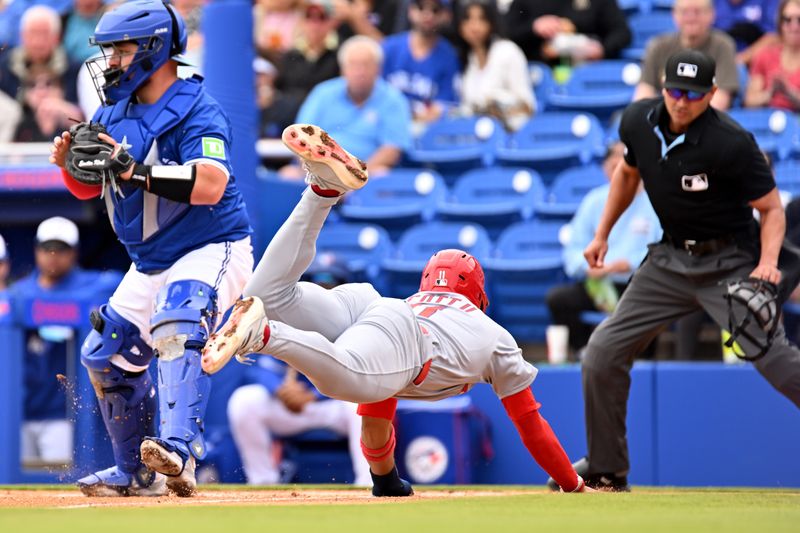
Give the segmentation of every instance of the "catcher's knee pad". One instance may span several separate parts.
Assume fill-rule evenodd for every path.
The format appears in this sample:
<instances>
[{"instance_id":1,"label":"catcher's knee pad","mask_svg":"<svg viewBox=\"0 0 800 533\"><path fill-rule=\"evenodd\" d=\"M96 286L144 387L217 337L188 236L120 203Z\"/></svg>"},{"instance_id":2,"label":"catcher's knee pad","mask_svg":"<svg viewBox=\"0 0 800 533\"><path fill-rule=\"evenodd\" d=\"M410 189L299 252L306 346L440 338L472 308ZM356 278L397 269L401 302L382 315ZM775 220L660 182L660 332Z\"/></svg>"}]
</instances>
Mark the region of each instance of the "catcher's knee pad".
<instances>
[{"instance_id":1,"label":"catcher's knee pad","mask_svg":"<svg viewBox=\"0 0 800 533\"><path fill-rule=\"evenodd\" d=\"M182 280L167 285L159 292L156 302L156 312L151 321L153 344L158 360L159 411L161 418L160 438L176 442L182 448L181 442L186 443L187 450L198 459L205 458L206 451L202 436L204 416L210 391L210 377L201 370L201 351L215 322L217 294L212 287L202 282L193 280Z\"/></svg>"},{"instance_id":2,"label":"catcher's knee pad","mask_svg":"<svg viewBox=\"0 0 800 533\"><path fill-rule=\"evenodd\" d=\"M138 327L120 315L110 305L106 304L90 314L90 321L93 328L81 347L81 362L87 369L101 371L109 366L109 362L115 363L117 367L132 367L138 369L145 369L152 359L153 353L151 348L141 337Z\"/></svg>"},{"instance_id":3,"label":"catcher's knee pad","mask_svg":"<svg viewBox=\"0 0 800 533\"><path fill-rule=\"evenodd\" d=\"M390 435L385 445L379 448L368 448L362 440L361 443L362 453L368 462L379 462L393 456L396 444L396 440L394 426L390 424Z\"/></svg>"}]
</instances>

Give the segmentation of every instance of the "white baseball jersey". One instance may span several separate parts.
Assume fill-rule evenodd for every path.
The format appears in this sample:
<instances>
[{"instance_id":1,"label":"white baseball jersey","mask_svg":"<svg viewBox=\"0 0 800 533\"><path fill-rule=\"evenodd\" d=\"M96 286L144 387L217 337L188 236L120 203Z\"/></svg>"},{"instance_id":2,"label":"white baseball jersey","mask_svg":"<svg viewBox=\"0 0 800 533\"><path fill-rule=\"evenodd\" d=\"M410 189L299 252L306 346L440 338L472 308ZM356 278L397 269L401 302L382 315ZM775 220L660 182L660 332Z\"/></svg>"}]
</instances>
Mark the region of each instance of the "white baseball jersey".
<instances>
[{"instance_id":1,"label":"white baseball jersey","mask_svg":"<svg viewBox=\"0 0 800 533\"><path fill-rule=\"evenodd\" d=\"M503 398L527 388L535 377L537 370L524 360L512 336L462 296L454 293L430 292L416 294L405 300L382 298L369 283L346 284L330 290L298 280L314 258L317 236L336 199L323 198L307 190L290 216L270 243L243 294L261 297L269 321L270 337L264 352L284 361L308 377L320 392L330 397L357 403L377 402L391 397L436 400L466 392L476 382L490 383L499 397Z\"/></svg>"}]
</instances>

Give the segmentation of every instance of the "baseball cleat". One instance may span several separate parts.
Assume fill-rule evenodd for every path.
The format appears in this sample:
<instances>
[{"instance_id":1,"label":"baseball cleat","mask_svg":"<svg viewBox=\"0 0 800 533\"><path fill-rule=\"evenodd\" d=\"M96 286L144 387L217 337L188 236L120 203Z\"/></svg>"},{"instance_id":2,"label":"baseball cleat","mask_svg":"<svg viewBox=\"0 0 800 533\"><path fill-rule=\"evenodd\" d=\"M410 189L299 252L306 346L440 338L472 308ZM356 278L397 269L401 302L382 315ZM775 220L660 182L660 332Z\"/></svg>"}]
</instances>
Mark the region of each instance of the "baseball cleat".
<instances>
[{"instance_id":1,"label":"baseball cleat","mask_svg":"<svg viewBox=\"0 0 800 533\"><path fill-rule=\"evenodd\" d=\"M246 354L261 352L265 347L269 337L269 323L264 310L263 302L257 297L252 296L238 301L235 305L228 320L219 331L210 336L203 350L201 364L204 371L209 374L214 374L220 370L235 356L240 363L248 363L252 361Z\"/></svg>"},{"instance_id":2,"label":"baseball cleat","mask_svg":"<svg viewBox=\"0 0 800 533\"><path fill-rule=\"evenodd\" d=\"M115 466L86 476L78 480L76 484L84 495L92 497L116 497L139 496L161 496L166 495L167 491L165 476L148 469L143 466L136 473L126 473Z\"/></svg>"},{"instance_id":3,"label":"baseball cleat","mask_svg":"<svg viewBox=\"0 0 800 533\"><path fill-rule=\"evenodd\" d=\"M585 487L599 491L612 492L630 492L630 486L625 475L609 474L589 474L589 463L587 458L584 457L573 463L573 467L578 475L582 477ZM553 478L548 478L547 483L548 488L554 491L559 491L560 488Z\"/></svg>"},{"instance_id":4,"label":"baseball cleat","mask_svg":"<svg viewBox=\"0 0 800 533\"><path fill-rule=\"evenodd\" d=\"M190 454L186 460L176 451L169 450L157 440L146 439L142 442L140 450L143 463L151 469L164 475L167 488L171 489L178 497L190 497L196 493L195 458Z\"/></svg>"},{"instance_id":5,"label":"baseball cleat","mask_svg":"<svg viewBox=\"0 0 800 533\"><path fill-rule=\"evenodd\" d=\"M365 163L342 148L323 130L317 126L305 124L295 124L288 127L283 131L282 138L283 143L302 160L307 173L306 181L317 193L323 196L336 196L362 187L368 182L368 171Z\"/></svg>"}]
</instances>

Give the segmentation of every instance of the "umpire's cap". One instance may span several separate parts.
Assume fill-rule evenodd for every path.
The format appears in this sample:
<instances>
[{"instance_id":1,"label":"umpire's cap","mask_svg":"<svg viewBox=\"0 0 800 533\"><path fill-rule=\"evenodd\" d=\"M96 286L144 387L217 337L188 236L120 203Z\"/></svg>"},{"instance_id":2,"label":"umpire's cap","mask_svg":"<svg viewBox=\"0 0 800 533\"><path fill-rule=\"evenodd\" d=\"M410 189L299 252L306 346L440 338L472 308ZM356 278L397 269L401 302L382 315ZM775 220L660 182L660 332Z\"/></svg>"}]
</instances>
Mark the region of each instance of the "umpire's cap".
<instances>
[{"instance_id":1,"label":"umpire's cap","mask_svg":"<svg viewBox=\"0 0 800 533\"><path fill-rule=\"evenodd\" d=\"M702 52L695 50L688 49L675 53L666 62L664 87L668 89L680 89L700 92L704 93L710 91L714 84L716 64L713 58Z\"/></svg>"}]
</instances>

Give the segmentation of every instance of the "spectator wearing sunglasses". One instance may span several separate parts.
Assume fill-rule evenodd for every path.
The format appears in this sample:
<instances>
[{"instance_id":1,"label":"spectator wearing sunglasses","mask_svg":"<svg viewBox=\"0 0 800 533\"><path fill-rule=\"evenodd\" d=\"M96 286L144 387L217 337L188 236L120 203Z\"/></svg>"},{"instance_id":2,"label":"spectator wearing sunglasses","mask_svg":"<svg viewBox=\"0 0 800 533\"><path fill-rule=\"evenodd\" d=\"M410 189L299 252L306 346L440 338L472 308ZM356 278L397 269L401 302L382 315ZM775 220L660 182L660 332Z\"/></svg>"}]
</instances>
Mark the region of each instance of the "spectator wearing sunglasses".
<instances>
[{"instance_id":1,"label":"spectator wearing sunglasses","mask_svg":"<svg viewBox=\"0 0 800 533\"><path fill-rule=\"evenodd\" d=\"M766 106L782 108L795 112L800 111L800 0L783 0L779 6L778 27L779 42L761 49L754 58L750 68L750 75L745 98L745 106L750 107L759 107Z\"/></svg>"},{"instance_id":2,"label":"spectator wearing sunglasses","mask_svg":"<svg viewBox=\"0 0 800 533\"><path fill-rule=\"evenodd\" d=\"M655 97L660 94L663 87L664 67L669 57L683 49L691 49L700 51L714 59L716 66L716 91L711 102L712 107L721 110L727 110L739 88L738 73L735 61L736 47L732 38L723 32L712 28L715 18L713 0L675 0L673 7L673 19L679 31L654 37L648 44L643 61L641 80L635 91L633 100Z\"/></svg>"}]
</instances>

